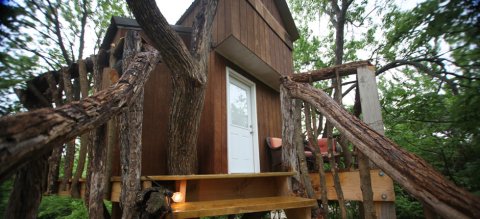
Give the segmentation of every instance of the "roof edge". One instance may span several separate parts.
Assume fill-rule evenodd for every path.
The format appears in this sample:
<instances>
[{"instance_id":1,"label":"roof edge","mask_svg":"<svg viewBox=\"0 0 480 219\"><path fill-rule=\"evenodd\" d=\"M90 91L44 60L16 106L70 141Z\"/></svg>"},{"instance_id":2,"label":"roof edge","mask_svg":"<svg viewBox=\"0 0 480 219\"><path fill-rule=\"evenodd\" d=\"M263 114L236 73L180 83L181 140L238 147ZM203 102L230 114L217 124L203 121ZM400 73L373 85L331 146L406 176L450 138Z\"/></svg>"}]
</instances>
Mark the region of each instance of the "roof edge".
<instances>
[{"instance_id":1,"label":"roof edge","mask_svg":"<svg viewBox=\"0 0 480 219\"><path fill-rule=\"evenodd\" d=\"M281 15L282 20L285 26L286 30L289 34L291 38L292 42L298 39L299 37L299 33L297 27L293 18L291 12L287 3L286 0L276 0L274 1Z\"/></svg>"},{"instance_id":2,"label":"roof edge","mask_svg":"<svg viewBox=\"0 0 480 219\"><path fill-rule=\"evenodd\" d=\"M103 39L100 49L102 49L106 50L110 49L110 45L115 37L116 34L119 28L134 30L142 30L142 29L135 19L128 18L116 16L112 16L110 25L109 26ZM192 30L192 29L193 28L184 26L178 25L169 25L178 33L186 33L190 34Z\"/></svg>"}]
</instances>

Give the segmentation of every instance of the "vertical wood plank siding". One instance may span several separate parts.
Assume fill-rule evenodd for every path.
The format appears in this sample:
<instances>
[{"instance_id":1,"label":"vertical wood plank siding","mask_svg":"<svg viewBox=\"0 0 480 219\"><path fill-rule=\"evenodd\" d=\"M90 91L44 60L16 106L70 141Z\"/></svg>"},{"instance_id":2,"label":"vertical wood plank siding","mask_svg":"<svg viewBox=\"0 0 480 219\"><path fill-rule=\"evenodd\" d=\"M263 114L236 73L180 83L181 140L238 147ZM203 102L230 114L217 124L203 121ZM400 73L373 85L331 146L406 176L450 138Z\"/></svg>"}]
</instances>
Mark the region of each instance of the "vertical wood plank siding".
<instances>
[{"instance_id":1,"label":"vertical wood plank siding","mask_svg":"<svg viewBox=\"0 0 480 219\"><path fill-rule=\"evenodd\" d=\"M281 118L279 93L257 79L214 51L210 53L208 81L205 100L205 104L202 115L198 140L199 173L228 173L227 150L227 129L226 94L227 90L226 79L226 67L228 66L249 79L256 84L259 152L260 156L260 167L262 172L270 171L269 161L267 155L265 138L271 136L281 137ZM292 53L290 48L284 43L250 4L247 0L220 0L217 11L217 15L214 21L212 34L214 45L217 45L230 36L234 36L261 59L282 75L292 74ZM142 175L158 175L167 174L166 152L167 142L168 117L171 95L171 88L170 73L164 64L159 64L151 75L145 86L143 136ZM262 2L279 23L283 25L280 15L273 0L257 0ZM185 26L192 26L195 16L198 11L198 4L180 23ZM120 175L119 162L116 158L113 167L113 175ZM118 30L117 35L123 36L123 32ZM115 157L119 157L118 146Z\"/></svg>"}]
</instances>

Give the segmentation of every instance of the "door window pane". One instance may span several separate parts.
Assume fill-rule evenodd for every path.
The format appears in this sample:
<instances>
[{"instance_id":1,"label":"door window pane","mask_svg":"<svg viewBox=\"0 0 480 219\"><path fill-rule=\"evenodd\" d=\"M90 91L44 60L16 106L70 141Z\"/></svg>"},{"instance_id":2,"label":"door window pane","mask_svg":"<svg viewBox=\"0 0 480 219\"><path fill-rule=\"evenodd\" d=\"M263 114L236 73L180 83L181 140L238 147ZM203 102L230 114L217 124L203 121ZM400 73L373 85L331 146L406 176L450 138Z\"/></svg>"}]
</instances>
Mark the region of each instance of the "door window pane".
<instances>
[{"instance_id":1,"label":"door window pane","mask_svg":"<svg viewBox=\"0 0 480 219\"><path fill-rule=\"evenodd\" d=\"M247 101L248 94L247 90L238 86L234 84L230 83L230 97L229 95L230 103L231 121L233 125L235 125L243 127L248 128L249 123L248 122L248 99Z\"/></svg>"}]
</instances>

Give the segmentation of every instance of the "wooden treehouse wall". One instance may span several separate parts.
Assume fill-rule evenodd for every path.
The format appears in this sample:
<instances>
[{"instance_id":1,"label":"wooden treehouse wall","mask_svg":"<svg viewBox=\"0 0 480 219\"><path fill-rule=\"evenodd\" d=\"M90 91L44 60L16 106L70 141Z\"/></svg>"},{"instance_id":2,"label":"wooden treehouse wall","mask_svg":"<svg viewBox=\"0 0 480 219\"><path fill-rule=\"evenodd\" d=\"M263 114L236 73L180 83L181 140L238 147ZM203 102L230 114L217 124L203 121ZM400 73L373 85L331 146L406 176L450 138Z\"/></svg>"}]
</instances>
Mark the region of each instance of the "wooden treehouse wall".
<instances>
[{"instance_id":1,"label":"wooden treehouse wall","mask_svg":"<svg viewBox=\"0 0 480 219\"><path fill-rule=\"evenodd\" d=\"M281 136L281 118L279 93L244 70L213 50L210 54L208 82L204 109L202 115L198 140L199 173L228 173L227 151L226 68L231 68L252 81L256 84L259 152L261 173L270 171L269 161L266 152L266 146L265 138L269 136ZM228 1L220 0L212 30L214 46L228 37L236 37L249 49L280 74L285 75L292 73L292 58L291 49L260 16L248 0L238 0ZM168 121L171 93L170 73L167 67L161 62L151 74L145 86L144 105L142 175L158 175L167 174L167 137ZM191 26L197 10L194 3L177 25ZM264 7L269 9L272 16L281 24L280 15L273 0L264 0ZM112 175L120 175L119 150L117 145L113 162ZM125 32L125 29L118 29L116 39L120 39ZM187 45L189 45L188 39L184 39Z\"/></svg>"},{"instance_id":2,"label":"wooden treehouse wall","mask_svg":"<svg viewBox=\"0 0 480 219\"><path fill-rule=\"evenodd\" d=\"M247 48L276 71L282 75L287 75L293 73L292 48L292 42L285 29L282 18L274 0L220 0L217 10L217 14L212 27L213 41L214 45L219 45L230 37L234 37L239 40ZM198 6L187 11L177 24L191 27L198 11ZM258 11L254 6L257 5Z\"/></svg>"}]
</instances>

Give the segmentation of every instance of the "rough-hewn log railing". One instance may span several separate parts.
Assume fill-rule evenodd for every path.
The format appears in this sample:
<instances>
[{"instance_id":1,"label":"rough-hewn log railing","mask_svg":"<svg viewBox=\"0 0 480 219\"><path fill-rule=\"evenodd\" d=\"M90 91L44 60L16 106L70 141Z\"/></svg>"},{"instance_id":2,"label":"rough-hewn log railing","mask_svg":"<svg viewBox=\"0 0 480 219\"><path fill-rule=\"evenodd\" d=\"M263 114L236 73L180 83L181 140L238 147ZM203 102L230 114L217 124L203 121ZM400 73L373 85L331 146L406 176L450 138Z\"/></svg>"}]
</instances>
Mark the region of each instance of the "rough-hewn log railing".
<instances>
[{"instance_id":1,"label":"rough-hewn log railing","mask_svg":"<svg viewBox=\"0 0 480 219\"><path fill-rule=\"evenodd\" d=\"M65 142L108 121L111 117L120 113L122 108L130 104L135 98L139 91L147 80L150 73L159 61L159 56L157 51L152 48L148 48L146 52L139 53L129 67L124 73L117 84L111 87L83 100L70 103L55 109L48 109L46 108L33 111L0 118L0 182L21 166L28 160L41 155L50 150L56 145L60 143Z\"/></svg>"},{"instance_id":2,"label":"rough-hewn log railing","mask_svg":"<svg viewBox=\"0 0 480 219\"><path fill-rule=\"evenodd\" d=\"M406 151L384 136L375 131L366 124L354 116L350 114L336 103L333 99L324 92L306 84L293 82L291 78L287 77L282 79L282 85L291 97L301 99L309 103L317 109L351 142L363 153L411 194L432 208L436 213L445 218L480 218L480 198L477 197L458 187L451 182L447 180L422 159L417 156Z\"/></svg>"}]
</instances>

